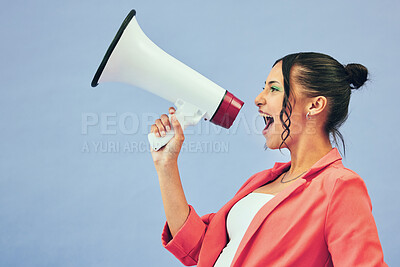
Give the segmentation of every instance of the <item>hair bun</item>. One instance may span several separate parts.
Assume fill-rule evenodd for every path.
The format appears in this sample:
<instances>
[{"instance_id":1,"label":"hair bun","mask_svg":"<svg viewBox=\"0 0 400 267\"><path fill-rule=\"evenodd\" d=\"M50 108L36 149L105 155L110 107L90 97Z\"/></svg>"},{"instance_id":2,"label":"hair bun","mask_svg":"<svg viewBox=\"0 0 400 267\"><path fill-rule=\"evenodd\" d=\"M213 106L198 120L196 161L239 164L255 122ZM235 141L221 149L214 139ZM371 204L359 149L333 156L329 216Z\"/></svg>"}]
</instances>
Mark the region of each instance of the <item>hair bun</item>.
<instances>
[{"instance_id":1,"label":"hair bun","mask_svg":"<svg viewBox=\"0 0 400 267\"><path fill-rule=\"evenodd\" d=\"M352 63L344 66L346 72L348 76L348 80L351 88L353 89L357 89L364 85L364 84L368 79L368 69L364 66L360 64Z\"/></svg>"}]
</instances>

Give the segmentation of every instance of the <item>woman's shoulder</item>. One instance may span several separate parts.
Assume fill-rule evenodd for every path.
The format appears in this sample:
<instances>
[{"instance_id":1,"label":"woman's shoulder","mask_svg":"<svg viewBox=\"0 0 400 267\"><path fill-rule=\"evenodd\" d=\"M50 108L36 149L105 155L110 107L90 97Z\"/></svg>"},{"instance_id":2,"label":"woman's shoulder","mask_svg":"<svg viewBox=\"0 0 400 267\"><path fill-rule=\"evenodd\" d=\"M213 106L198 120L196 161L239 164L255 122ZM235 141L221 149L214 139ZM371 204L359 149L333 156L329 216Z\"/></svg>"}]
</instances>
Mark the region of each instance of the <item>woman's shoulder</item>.
<instances>
[{"instance_id":1,"label":"woman's shoulder","mask_svg":"<svg viewBox=\"0 0 400 267\"><path fill-rule=\"evenodd\" d=\"M327 168L326 172L324 172L322 176L323 176L325 181L334 182L336 182L338 179L343 180L363 180L359 174L355 171L351 169L346 167L340 162L339 164L332 165L331 168Z\"/></svg>"},{"instance_id":2,"label":"woman's shoulder","mask_svg":"<svg viewBox=\"0 0 400 267\"><path fill-rule=\"evenodd\" d=\"M319 181L327 191L331 191L338 187L349 186L351 185L354 186L362 187L366 189L366 185L364 179L355 171L351 169L346 167L341 163L340 164L336 164L330 168L328 168L323 172L315 178L315 181Z\"/></svg>"}]
</instances>

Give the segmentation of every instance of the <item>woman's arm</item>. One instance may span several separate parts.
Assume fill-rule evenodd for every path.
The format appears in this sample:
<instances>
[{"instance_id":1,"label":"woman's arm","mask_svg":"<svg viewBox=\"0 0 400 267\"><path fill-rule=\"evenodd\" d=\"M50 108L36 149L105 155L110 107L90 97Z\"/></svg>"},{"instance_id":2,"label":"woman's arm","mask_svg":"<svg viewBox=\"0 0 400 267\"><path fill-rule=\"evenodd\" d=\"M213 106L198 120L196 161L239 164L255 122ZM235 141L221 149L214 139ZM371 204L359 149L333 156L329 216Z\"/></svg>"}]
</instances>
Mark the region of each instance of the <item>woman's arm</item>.
<instances>
[{"instance_id":1,"label":"woman's arm","mask_svg":"<svg viewBox=\"0 0 400 267\"><path fill-rule=\"evenodd\" d=\"M189 208L182 186L177 163L177 159L184 140L184 136L183 131L178 120L175 119L175 110L172 106L169 110L171 117L172 125L175 135L166 146L157 151L151 150L152 156L158 176L163 203L168 225L172 236L174 236L187 219L189 212ZM158 136L164 136L164 133L171 129L171 123L167 115L163 114L151 127L151 131Z\"/></svg>"},{"instance_id":2,"label":"woman's arm","mask_svg":"<svg viewBox=\"0 0 400 267\"><path fill-rule=\"evenodd\" d=\"M167 131L173 127L175 135L165 147L157 151L151 151L156 170L158 175L162 198L167 221L164 227L162 235L162 240L163 246L177 257L183 264L188 266L197 264L200 251L207 228L214 214L209 214L202 217L198 216L192 207L188 205L182 186L177 163L177 159L184 139L183 131L178 121L173 119L175 115L171 115L171 123L167 115L163 114L152 127L151 131L157 135L163 131ZM175 110L172 106L169 110L170 114L174 114Z\"/></svg>"},{"instance_id":3,"label":"woman's arm","mask_svg":"<svg viewBox=\"0 0 400 267\"><path fill-rule=\"evenodd\" d=\"M182 186L180 178L178 169L177 162L173 161L174 162L167 162L163 164L155 166L158 174L158 175L162 198L167 221L171 235L174 236L177 232L182 226L186 220L188 216L189 212L189 206L186 199Z\"/></svg>"}]
</instances>

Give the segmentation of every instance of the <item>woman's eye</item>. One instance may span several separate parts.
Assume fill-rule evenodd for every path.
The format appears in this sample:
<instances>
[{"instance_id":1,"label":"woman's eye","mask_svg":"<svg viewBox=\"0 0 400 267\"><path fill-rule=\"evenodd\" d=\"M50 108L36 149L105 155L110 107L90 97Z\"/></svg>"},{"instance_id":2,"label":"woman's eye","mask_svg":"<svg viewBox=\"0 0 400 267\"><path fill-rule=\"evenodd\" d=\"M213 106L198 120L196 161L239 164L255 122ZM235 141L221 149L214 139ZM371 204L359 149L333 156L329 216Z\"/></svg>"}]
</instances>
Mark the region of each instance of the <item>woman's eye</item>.
<instances>
[{"instance_id":1,"label":"woman's eye","mask_svg":"<svg viewBox=\"0 0 400 267\"><path fill-rule=\"evenodd\" d=\"M270 90L273 91L280 91L280 88L276 87L277 86L272 86ZM265 89L265 87L263 87L262 90L263 92Z\"/></svg>"},{"instance_id":2,"label":"woman's eye","mask_svg":"<svg viewBox=\"0 0 400 267\"><path fill-rule=\"evenodd\" d=\"M271 91L279 91L281 90L277 87L273 86L271 87Z\"/></svg>"}]
</instances>

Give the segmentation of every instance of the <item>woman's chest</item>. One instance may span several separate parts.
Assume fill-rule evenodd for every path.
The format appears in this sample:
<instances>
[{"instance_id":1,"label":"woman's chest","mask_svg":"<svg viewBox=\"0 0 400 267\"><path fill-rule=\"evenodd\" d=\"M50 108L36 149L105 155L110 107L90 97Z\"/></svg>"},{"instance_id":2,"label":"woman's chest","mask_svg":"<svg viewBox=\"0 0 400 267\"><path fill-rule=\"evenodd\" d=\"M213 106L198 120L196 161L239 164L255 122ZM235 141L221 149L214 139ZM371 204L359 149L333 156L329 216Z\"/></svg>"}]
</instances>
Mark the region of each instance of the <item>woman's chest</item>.
<instances>
[{"instance_id":1,"label":"woman's chest","mask_svg":"<svg viewBox=\"0 0 400 267\"><path fill-rule=\"evenodd\" d=\"M276 195L281 192L286 188L290 186L294 181L287 183L283 183L281 182L282 176L282 175L278 177L275 180L268 183L257 188L252 192L256 193L260 193Z\"/></svg>"}]
</instances>

